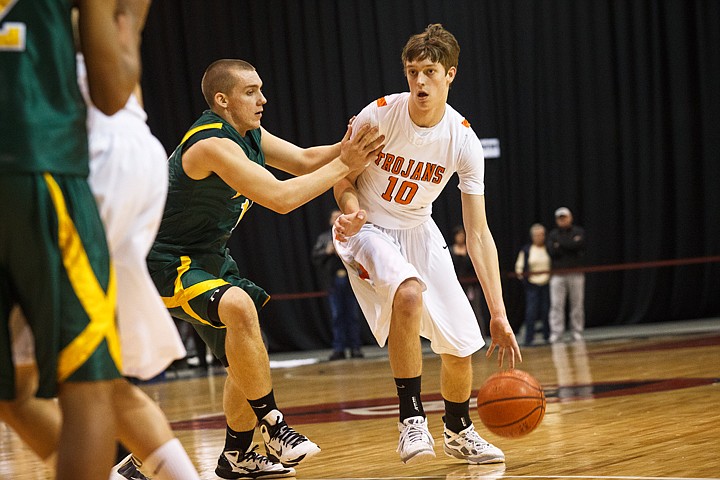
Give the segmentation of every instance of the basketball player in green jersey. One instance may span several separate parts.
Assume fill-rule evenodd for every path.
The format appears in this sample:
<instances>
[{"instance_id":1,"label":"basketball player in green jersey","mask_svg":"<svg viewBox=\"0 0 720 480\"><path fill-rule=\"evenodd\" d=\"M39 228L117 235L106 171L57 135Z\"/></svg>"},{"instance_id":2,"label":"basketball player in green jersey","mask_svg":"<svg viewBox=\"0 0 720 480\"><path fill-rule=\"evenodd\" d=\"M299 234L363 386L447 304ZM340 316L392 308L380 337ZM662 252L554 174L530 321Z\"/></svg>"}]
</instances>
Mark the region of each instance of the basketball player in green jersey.
<instances>
[{"instance_id":1,"label":"basketball player in green jersey","mask_svg":"<svg viewBox=\"0 0 720 480\"><path fill-rule=\"evenodd\" d=\"M262 340L257 313L269 298L268 294L249 280L240 277L236 264L226 249L226 243L233 229L254 202L280 213L287 213L323 193L348 172L359 170L373 160L382 147L382 139L375 128L365 127L350 141L351 125L342 141L336 144L302 149L269 133L260 125L265 99L260 78L253 66L241 60L219 60L208 67L202 81L202 91L210 107L189 130L169 159L170 181L165 211L156 241L148 257L149 270L166 305L174 317L190 322L228 370L224 393L224 408L227 421L226 444L215 472L223 478L252 478L294 474L293 466L320 451L319 447L287 425L276 405L272 388L268 356ZM254 428L259 423L268 458L254 452L251 447ZM297 176L280 181L266 169L266 164Z\"/></svg>"},{"instance_id":2,"label":"basketball player in green jersey","mask_svg":"<svg viewBox=\"0 0 720 480\"><path fill-rule=\"evenodd\" d=\"M34 450L52 456L52 450L58 448L56 479L107 479L114 456L116 436L134 448L144 449L146 436L162 429L171 434L163 417L145 418L140 430L128 416L146 407L158 409L148 397L138 398L137 389L119 376L119 348L115 323L115 285L103 229L88 183L88 157L85 104L77 87L74 45L70 17L71 2L64 0L23 0L0 3L0 123L0 221L4 225L0 238L0 414L20 412L21 436ZM86 56L93 103L108 116L123 107L138 80L140 71L139 32L125 22L145 16L149 3L144 0L123 2L131 11L116 23L117 2L105 0L79 1L80 33ZM7 326L9 308L16 303L23 308L35 338L35 349L39 375L36 401L28 398L19 406L15 395L31 395L25 390L15 391L15 381L28 388L14 372ZM59 442L54 429L60 421L51 398L58 395L63 416ZM160 475L156 478L178 478Z\"/></svg>"}]
</instances>

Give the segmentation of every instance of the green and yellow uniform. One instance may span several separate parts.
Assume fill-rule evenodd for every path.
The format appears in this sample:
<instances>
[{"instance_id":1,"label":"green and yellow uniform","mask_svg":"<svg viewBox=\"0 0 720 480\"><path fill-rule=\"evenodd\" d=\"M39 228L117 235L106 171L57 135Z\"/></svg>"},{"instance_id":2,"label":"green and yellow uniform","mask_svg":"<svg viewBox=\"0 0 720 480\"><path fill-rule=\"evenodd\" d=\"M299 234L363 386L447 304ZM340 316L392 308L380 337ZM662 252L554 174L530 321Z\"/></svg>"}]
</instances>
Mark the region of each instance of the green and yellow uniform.
<instances>
[{"instance_id":1,"label":"green and yellow uniform","mask_svg":"<svg viewBox=\"0 0 720 480\"><path fill-rule=\"evenodd\" d=\"M0 0L0 225L0 393L0 399L14 398L14 373L7 325L9 309L16 303L20 304L34 333L36 355L40 376L38 397L56 396L58 382L104 380L119 377L120 355L115 322L115 287L103 227L87 181L89 171L85 106L77 85L74 46L70 16L71 0L21 0L10 2Z\"/></svg>"},{"instance_id":2,"label":"green and yellow uniform","mask_svg":"<svg viewBox=\"0 0 720 480\"><path fill-rule=\"evenodd\" d=\"M243 288L253 300L258 310L269 300L269 295L254 283L240 276L236 263L225 246L232 232L253 202L234 190L215 174L200 180L190 179L182 168L182 153L199 141L212 137L227 138L238 144L250 160L262 166L266 163L261 149L261 129L249 131L244 138L226 121L208 109L193 125L169 159L169 190L163 217L156 240L148 257L148 265L151 276L172 316L190 322L210 347L216 357L225 362L225 327L212 312L211 298L216 291L229 285Z\"/></svg>"}]
</instances>

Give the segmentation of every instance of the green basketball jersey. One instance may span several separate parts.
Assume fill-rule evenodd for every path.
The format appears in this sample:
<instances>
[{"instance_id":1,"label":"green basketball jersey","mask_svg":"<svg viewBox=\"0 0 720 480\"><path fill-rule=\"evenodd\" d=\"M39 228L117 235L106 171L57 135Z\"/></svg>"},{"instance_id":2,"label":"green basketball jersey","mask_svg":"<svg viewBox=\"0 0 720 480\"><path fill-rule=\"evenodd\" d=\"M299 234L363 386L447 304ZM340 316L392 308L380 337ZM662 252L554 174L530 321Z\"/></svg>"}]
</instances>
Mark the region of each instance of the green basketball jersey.
<instances>
[{"instance_id":1,"label":"green basketball jersey","mask_svg":"<svg viewBox=\"0 0 720 480\"><path fill-rule=\"evenodd\" d=\"M22 0L14 1L0 0L0 173L44 172L85 175L89 173L85 106L77 84L75 54L70 13L72 0Z\"/></svg>"},{"instance_id":2,"label":"green basketball jersey","mask_svg":"<svg viewBox=\"0 0 720 480\"><path fill-rule=\"evenodd\" d=\"M266 165L264 155L260 147L261 137L260 129L250 130L244 138L226 121L210 110L206 110L190 129L169 159L169 188L163 218L151 254L157 253L168 254L175 256L205 253L223 253L230 234L250 206L252 202L226 184L216 173L202 180L193 180L185 174L182 165L182 153L193 144L205 138L215 137L231 139L241 147L250 160L262 166Z\"/></svg>"}]
</instances>

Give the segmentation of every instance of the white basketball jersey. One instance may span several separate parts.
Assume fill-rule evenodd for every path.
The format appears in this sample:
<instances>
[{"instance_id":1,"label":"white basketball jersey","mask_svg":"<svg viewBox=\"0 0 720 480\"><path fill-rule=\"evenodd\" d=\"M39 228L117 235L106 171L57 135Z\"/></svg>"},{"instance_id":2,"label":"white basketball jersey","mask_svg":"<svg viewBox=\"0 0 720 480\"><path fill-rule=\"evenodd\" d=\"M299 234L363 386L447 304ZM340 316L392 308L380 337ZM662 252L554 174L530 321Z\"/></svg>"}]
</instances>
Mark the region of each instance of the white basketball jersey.
<instances>
[{"instance_id":1,"label":"white basketball jersey","mask_svg":"<svg viewBox=\"0 0 720 480\"><path fill-rule=\"evenodd\" d=\"M411 121L408 111L409 92L384 96L365 107L358 115L354 124L360 126L366 123L377 126L388 142L375 161L362 172L357 179L360 207L368 212L368 222L390 229L402 229L415 227L428 219L432 212L432 203L440 194L452 175L457 171L459 178L459 188L464 193L484 195L484 159L481 143L467 121L452 106L446 105L444 118L435 126L428 128L419 127Z\"/></svg>"}]
</instances>

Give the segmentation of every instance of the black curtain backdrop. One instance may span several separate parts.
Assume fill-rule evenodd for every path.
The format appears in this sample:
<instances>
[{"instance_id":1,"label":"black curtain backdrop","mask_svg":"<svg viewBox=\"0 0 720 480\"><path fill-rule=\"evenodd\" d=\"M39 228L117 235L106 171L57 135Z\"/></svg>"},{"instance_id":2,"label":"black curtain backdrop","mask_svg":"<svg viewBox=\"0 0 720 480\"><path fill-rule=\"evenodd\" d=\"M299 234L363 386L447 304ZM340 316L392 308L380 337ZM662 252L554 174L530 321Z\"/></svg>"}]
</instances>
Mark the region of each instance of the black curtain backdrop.
<instances>
[{"instance_id":1,"label":"black curtain backdrop","mask_svg":"<svg viewBox=\"0 0 720 480\"><path fill-rule=\"evenodd\" d=\"M143 42L144 69L143 86L150 127L170 152L205 106L199 87L203 71L214 59L243 58L257 67L268 99L263 119L264 128L303 147L340 140L348 118L377 97L407 89L399 57L407 38L431 23L443 23L457 38L461 46L459 71L448 101L467 118L481 138L499 138L502 156L486 160L486 194L488 218L498 247L502 271L509 271L532 223L554 226L553 210L567 205L588 234L588 266L720 255L720 1L716 0L362 0L154 0ZM284 217L256 205L237 227L229 245L242 273L281 299L269 302L260 317L271 351L327 348L331 340L324 297L284 300L280 294L312 292L320 289L309 253L335 202L328 193ZM588 326L720 316L720 263L595 273L587 275L586 309ZM456 179L435 204L434 219L449 238L452 227L462 221ZM518 281L504 278L505 297L513 326L522 322L523 293Z\"/></svg>"}]
</instances>

